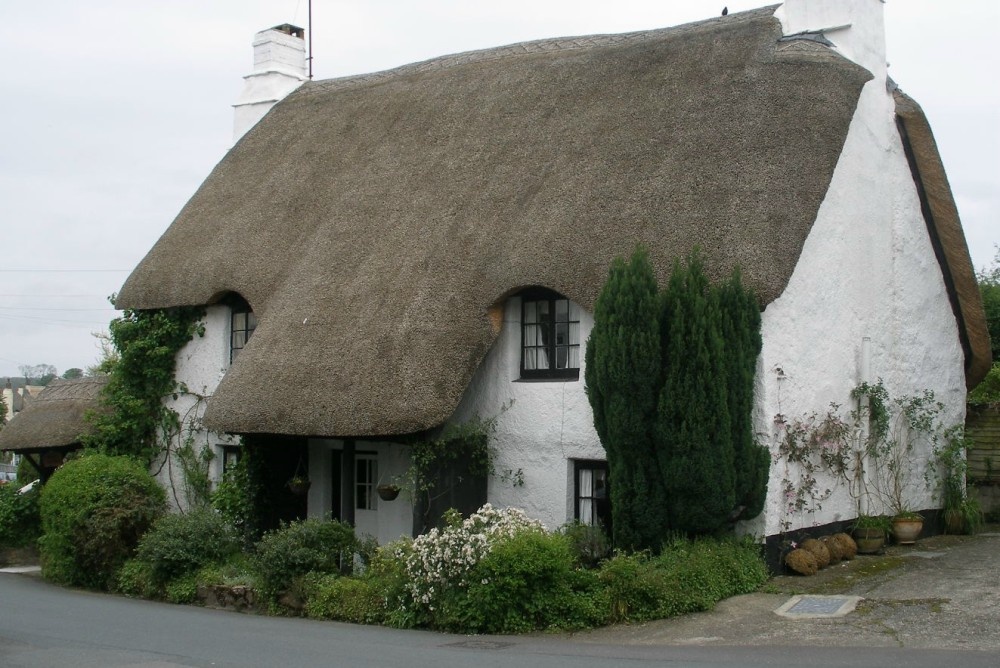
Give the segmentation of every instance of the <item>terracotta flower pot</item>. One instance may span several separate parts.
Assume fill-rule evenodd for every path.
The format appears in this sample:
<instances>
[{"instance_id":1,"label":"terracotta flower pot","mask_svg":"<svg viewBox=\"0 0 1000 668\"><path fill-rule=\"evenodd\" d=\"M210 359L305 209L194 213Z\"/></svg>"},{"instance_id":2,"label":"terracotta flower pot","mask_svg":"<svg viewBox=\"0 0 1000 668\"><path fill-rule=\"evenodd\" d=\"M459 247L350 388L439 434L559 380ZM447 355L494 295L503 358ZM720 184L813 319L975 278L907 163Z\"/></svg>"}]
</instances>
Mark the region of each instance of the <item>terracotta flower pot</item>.
<instances>
[{"instance_id":1,"label":"terracotta flower pot","mask_svg":"<svg viewBox=\"0 0 1000 668\"><path fill-rule=\"evenodd\" d=\"M921 518L898 517L892 519L892 529L894 538L897 543L903 545L907 545L914 544L922 529L923 519Z\"/></svg>"},{"instance_id":2,"label":"terracotta flower pot","mask_svg":"<svg viewBox=\"0 0 1000 668\"><path fill-rule=\"evenodd\" d=\"M883 529L876 527L866 527L864 528L855 528L853 534L857 547L857 552L863 554L873 554L879 552L883 548L885 541L885 533Z\"/></svg>"}]
</instances>

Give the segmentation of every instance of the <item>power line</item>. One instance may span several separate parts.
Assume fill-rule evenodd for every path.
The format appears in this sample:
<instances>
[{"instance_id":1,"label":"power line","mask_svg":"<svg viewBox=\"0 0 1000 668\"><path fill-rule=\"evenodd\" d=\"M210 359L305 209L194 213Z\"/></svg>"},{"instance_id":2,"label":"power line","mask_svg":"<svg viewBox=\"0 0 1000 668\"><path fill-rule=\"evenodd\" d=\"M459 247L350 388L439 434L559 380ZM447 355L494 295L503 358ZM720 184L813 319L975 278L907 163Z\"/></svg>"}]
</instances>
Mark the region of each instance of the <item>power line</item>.
<instances>
[{"instance_id":1,"label":"power line","mask_svg":"<svg viewBox=\"0 0 1000 668\"><path fill-rule=\"evenodd\" d=\"M40 307L16 307L0 306L0 310L11 310L34 311L88 311L111 312L117 311L117 309L111 308L62 308Z\"/></svg>"},{"instance_id":2,"label":"power line","mask_svg":"<svg viewBox=\"0 0 1000 668\"><path fill-rule=\"evenodd\" d=\"M46 268L40 269L0 269L0 272L7 273L48 273L53 272L76 273L124 273L131 272L131 269L68 269Z\"/></svg>"}]
</instances>

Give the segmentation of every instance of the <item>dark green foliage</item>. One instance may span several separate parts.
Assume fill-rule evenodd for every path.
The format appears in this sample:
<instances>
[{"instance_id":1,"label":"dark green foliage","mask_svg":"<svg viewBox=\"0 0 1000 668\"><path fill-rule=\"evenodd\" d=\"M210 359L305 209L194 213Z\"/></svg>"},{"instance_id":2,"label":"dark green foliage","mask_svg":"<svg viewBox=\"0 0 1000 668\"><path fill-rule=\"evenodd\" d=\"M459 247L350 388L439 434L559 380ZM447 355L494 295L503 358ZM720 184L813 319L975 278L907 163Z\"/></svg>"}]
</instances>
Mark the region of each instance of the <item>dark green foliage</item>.
<instances>
[{"instance_id":1,"label":"dark green foliage","mask_svg":"<svg viewBox=\"0 0 1000 668\"><path fill-rule=\"evenodd\" d=\"M586 383L598 433L607 454L610 474L614 542L617 548L659 550L663 537L673 530L692 535L718 533L738 517L753 517L762 511L770 462L768 451L755 442L752 427L753 385L756 361L761 346L759 306L753 294L744 289L737 271L725 286L711 286L696 251L683 266L677 262L667 287L660 295L646 254L639 248L629 264L617 258L595 306L595 324L586 348Z\"/></svg>"},{"instance_id":2,"label":"dark green foliage","mask_svg":"<svg viewBox=\"0 0 1000 668\"><path fill-rule=\"evenodd\" d=\"M163 404L164 398L178 391L174 376L176 354L196 333L202 335L205 329L198 323L204 310L192 306L144 311L126 309L121 317L113 320L109 326L112 343L119 354L118 359L109 365L109 380L103 391L103 400L112 410L106 413L94 413L90 417L94 427L93 433L84 438L84 445L107 454L134 456L149 462L161 451L160 435L176 430L179 425L177 415Z\"/></svg>"},{"instance_id":3,"label":"dark green foliage","mask_svg":"<svg viewBox=\"0 0 1000 668\"><path fill-rule=\"evenodd\" d=\"M660 555L651 558L648 554L619 555L604 564L600 572L601 581L607 589L612 622L638 622L711 609L717 601L732 596L756 591L769 577L759 546L748 541L701 539L693 542L676 541L664 547Z\"/></svg>"},{"instance_id":4,"label":"dark green foliage","mask_svg":"<svg viewBox=\"0 0 1000 668\"><path fill-rule=\"evenodd\" d=\"M699 257L694 253L685 268L677 262L663 297L662 327L663 337L663 381L656 420L657 460L669 503L669 529L693 535L719 532L724 526L735 505L735 482L734 459L728 400L725 349L722 335L720 306L709 288Z\"/></svg>"},{"instance_id":5,"label":"dark green foliage","mask_svg":"<svg viewBox=\"0 0 1000 668\"><path fill-rule=\"evenodd\" d=\"M25 547L34 545L40 535L39 492L37 488L23 494L17 493L20 487L15 484L0 485L0 547Z\"/></svg>"},{"instance_id":6,"label":"dark green foliage","mask_svg":"<svg viewBox=\"0 0 1000 668\"><path fill-rule=\"evenodd\" d=\"M130 458L93 454L69 462L56 471L41 491L40 506L43 534L39 542L43 575L56 582L95 588L107 588L113 581L115 573L132 554L141 537L165 510L165 493L142 464Z\"/></svg>"},{"instance_id":7,"label":"dark green foliage","mask_svg":"<svg viewBox=\"0 0 1000 668\"><path fill-rule=\"evenodd\" d=\"M278 593L288 588L294 579L310 572L325 573L350 572L357 543L352 526L334 520L307 519L292 522L265 534L257 546L255 564L261 592L266 598L274 599Z\"/></svg>"},{"instance_id":8,"label":"dark green foliage","mask_svg":"<svg viewBox=\"0 0 1000 668\"><path fill-rule=\"evenodd\" d=\"M18 464L15 483L20 487L24 486L35 480L39 479L39 473L30 462L27 456L22 456Z\"/></svg>"},{"instance_id":9,"label":"dark green foliage","mask_svg":"<svg viewBox=\"0 0 1000 668\"><path fill-rule=\"evenodd\" d=\"M264 472L258 447L249 443L244 443L240 458L235 466L227 472L212 496L212 505L230 525L234 527L245 548L249 548L259 539L262 533L261 505L265 502L261 494L265 487L262 482Z\"/></svg>"},{"instance_id":10,"label":"dark green foliage","mask_svg":"<svg viewBox=\"0 0 1000 668\"><path fill-rule=\"evenodd\" d=\"M217 513L209 509L196 509L186 514L171 514L161 517L140 540L136 555L137 559L148 564L154 586L163 587L171 581L193 573L204 566L225 561L239 550L239 543L231 526Z\"/></svg>"},{"instance_id":11,"label":"dark green foliage","mask_svg":"<svg viewBox=\"0 0 1000 668\"><path fill-rule=\"evenodd\" d=\"M115 580L112 589L118 593L133 597L144 598L156 598L160 596L160 589L154 582L151 565L147 562L137 559L128 559L119 569L115 576Z\"/></svg>"},{"instance_id":12,"label":"dark green foliage","mask_svg":"<svg viewBox=\"0 0 1000 668\"><path fill-rule=\"evenodd\" d=\"M992 266L981 271L977 276L986 316L988 330L991 340L991 348L993 364L987 376L969 395L969 404L982 405L1000 403L1000 248L997 248L997 253Z\"/></svg>"},{"instance_id":13,"label":"dark green foliage","mask_svg":"<svg viewBox=\"0 0 1000 668\"><path fill-rule=\"evenodd\" d=\"M444 597L435 621L439 628L455 632L472 633L521 633L542 629L577 629L603 624L607 614L599 589L597 577L592 572L575 570L575 559L565 535L536 532L523 532L496 545L470 572L468 589L455 588Z\"/></svg>"},{"instance_id":14,"label":"dark green foliage","mask_svg":"<svg viewBox=\"0 0 1000 668\"><path fill-rule=\"evenodd\" d=\"M611 268L609 277L595 304L595 323L586 346L585 380L588 397L593 410L595 426L608 457L614 544L621 549L657 546L667 526L667 501L660 473L656 466L656 445L650 427L655 419L658 390L661 379L660 324L657 282L645 251L637 249L629 263L617 257Z\"/></svg>"}]
</instances>

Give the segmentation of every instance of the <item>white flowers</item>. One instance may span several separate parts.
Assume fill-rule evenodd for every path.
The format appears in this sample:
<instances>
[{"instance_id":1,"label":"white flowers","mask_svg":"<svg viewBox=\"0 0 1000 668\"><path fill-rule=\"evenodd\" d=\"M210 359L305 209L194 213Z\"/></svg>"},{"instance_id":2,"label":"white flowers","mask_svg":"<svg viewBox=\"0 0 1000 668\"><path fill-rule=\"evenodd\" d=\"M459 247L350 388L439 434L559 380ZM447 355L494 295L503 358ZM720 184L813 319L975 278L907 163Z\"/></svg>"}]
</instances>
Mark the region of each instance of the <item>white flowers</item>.
<instances>
[{"instance_id":1,"label":"white flowers","mask_svg":"<svg viewBox=\"0 0 1000 668\"><path fill-rule=\"evenodd\" d=\"M435 610L435 599L450 586L467 587L466 578L470 570L497 544L523 532L545 532L542 523L527 516L522 510L514 508L495 509L487 503L475 513L460 523L441 530L434 529L416 538L412 544L412 551L405 556L408 579L407 590L415 606ZM489 583L484 579L482 584Z\"/></svg>"}]
</instances>

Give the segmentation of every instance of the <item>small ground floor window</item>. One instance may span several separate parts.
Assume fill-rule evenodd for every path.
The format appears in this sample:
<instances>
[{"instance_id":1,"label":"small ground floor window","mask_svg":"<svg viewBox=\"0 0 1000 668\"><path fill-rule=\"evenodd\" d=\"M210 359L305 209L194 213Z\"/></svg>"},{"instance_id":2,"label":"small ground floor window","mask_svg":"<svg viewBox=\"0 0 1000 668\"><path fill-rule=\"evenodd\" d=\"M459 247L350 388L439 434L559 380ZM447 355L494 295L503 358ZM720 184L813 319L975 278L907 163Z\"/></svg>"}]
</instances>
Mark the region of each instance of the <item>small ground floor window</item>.
<instances>
[{"instance_id":1,"label":"small ground floor window","mask_svg":"<svg viewBox=\"0 0 1000 668\"><path fill-rule=\"evenodd\" d=\"M611 515L608 468L607 462L592 460L577 460L574 467L575 471L575 519L583 524L600 526L610 537L611 531Z\"/></svg>"}]
</instances>

